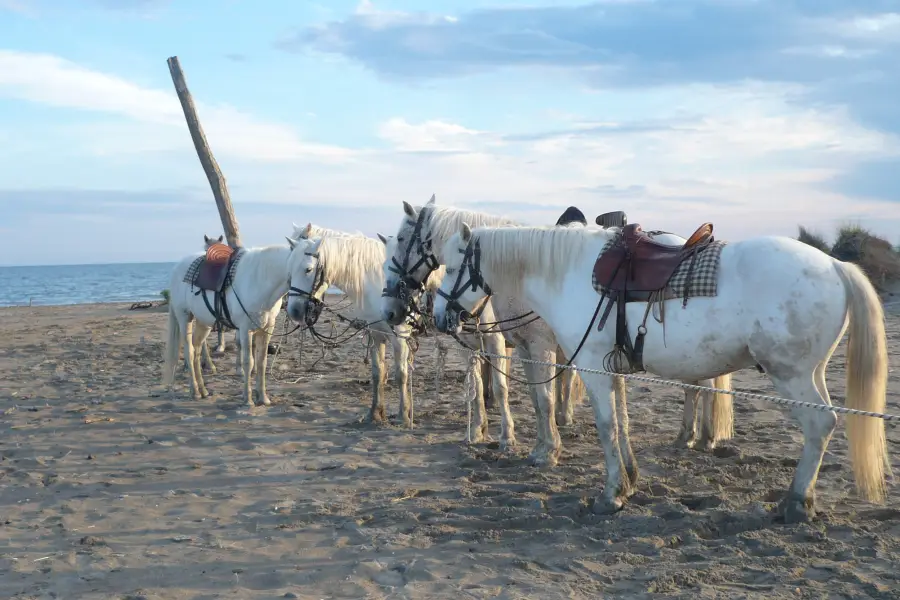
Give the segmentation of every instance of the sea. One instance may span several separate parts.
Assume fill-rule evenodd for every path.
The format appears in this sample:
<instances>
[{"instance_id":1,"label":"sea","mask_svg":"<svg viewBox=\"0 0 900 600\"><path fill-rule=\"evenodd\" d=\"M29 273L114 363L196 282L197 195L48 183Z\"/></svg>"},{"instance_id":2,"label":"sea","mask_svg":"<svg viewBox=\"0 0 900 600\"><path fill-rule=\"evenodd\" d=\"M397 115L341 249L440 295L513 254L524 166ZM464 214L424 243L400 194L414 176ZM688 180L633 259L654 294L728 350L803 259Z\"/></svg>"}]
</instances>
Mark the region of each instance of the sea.
<instances>
[{"instance_id":1,"label":"sea","mask_svg":"<svg viewBox=\"0 0 900 600\"><path fill-rule=\"evenodd\" d=\"M172 271L177 263L167 262L163 263L129 263L109 264L0 267L0 307L17 306L44 306L115 302L129 302L162 300L161 292L168 287ZM341 293L337 288L330 287L328 293Z\"/></svg>"},{"instance_id":2,"label":"sea","mask_svg":"<svg viewBox=\"0 0 900 600\"><path fill-rule=\"evenodd\" d=\"M161 292L168 287L170 277L176 263L141 263L0 267L0 306L59 305L112 302L128 302L162 300Z\"/></svg>"}]
</instances>

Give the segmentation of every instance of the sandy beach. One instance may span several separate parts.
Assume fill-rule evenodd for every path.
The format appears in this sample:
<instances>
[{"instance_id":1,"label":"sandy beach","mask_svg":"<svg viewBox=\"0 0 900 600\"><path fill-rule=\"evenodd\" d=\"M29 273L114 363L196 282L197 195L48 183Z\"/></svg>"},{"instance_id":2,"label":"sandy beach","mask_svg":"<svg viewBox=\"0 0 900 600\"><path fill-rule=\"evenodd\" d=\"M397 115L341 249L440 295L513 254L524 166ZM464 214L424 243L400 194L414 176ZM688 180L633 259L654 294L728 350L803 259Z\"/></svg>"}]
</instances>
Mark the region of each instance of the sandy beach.
<instances>
[{"instance_id":1,"label":"sandy beach","mask_svg":"<svg viewBox=\"0 0 900 600\"><path fill-rule=\"evenodd\" d=\"M769 403L736 399L736 437L711 453L674 446L682 411L683 392L655 385L629 385L632 440L641 470L640 489L619 515L594 515L588 505L603 482L602 454L587 401L578 406L575 426L562 430L564 448L559 467L538 470L524 461L535 437L532 406L523 385L509 384L519 443L514 453L502 453L495 444L466 447L462 354L451 350L436 399L433 339L422 340L413 377L416 428L359 424L370 402L369 367L363 363L364 344L357 340L320 359L321 349L295 336L284 341L268 381L273 406L248 409L241 401L233 349L215 359L219 373L205 375L211 398L193 402L179 370L175 398L159 387L166 316L162 309L129 311L126 304L0 309L0 599L219 599L483 598L551 600L565 598L900 598L900 486L891 482L886 505L871 505L855 499L842 417L827 451L817 488L819 517L809 524L785 526L775 515L776 504L791 481L802 439L797 424ZM887 317L891 359L888 412L900 413L900 316ZM844 404L844 345L829 364L828 384L836 404ZM766 377L745 369L734 376L735 389L774 394ZM900 427L887 425L893 471L900 473ZM397 412L397 397L390 386L388 413ZM491 435L498 437L497 413L491 413Z\"/></svg>"}]
</instances>

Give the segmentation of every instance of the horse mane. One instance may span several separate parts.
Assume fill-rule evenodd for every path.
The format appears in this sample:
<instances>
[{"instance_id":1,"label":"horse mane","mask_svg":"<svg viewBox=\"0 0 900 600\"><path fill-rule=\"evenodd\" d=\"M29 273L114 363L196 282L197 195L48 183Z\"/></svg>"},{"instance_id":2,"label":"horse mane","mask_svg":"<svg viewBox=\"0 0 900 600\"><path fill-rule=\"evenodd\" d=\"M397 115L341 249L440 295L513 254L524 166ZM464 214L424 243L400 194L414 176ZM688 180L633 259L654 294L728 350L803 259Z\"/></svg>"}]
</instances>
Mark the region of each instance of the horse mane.
<instances>
[{"instance_id":1,"label":"horse mane","mask_svg":"<svg viewBox=\"0 0 900 600\"><path fill-rule=\"evenodd\" d=\"M238 273L243 273L242 278L246 277L254 282L270 282L276 279L284 279L287 262L291 253L290 247L285 244L248 248L238 263Z\"/></svg>"},{"instance_id":2,"label":"horse mane","mask_svg":"<svg viewBox=\"0 0 900 600\"><path fill-rule=\"evenodd\" d=\"M558 289L567 270L566 266L579 259L589 245L599 239L604 240L611 239L613 233L600 229L574 228L554 226L516 226L512 227L480 227L472 230L472 241L480 242L482 267L490 271L490 287L515 295L521 291L521 282L529 275L544 277L551 286Z\"/></svg>"},{"instance_id":3,"label":"horse mane","mask_svg":"<svg viewBox=\"0 0 900 600\"><path fill-rule=\"evenodd\" d=\"M346 234L337 236L327 235L322 237L318 252L330 284L338 288L360 307L364 306L366 283L372 281L383 282L383 264L386 258L385 247L380 240L359 234Z\"/></svg>"},{"instance_id":4,"label":"horse mane","mask_svg":"<svg viewBox=\"0 0 900 600\"><path fill-rule=\"evenodd\" d=\"M309 239L314 239L328 236L347 237L360 236L365 235L360 232L347 232L328 228L310 223L308 226L310 230L310 235L306 234L307 226L301 226L293 225L294 230L291 236L294 240Z\"/></svg>"},{"instance_id":5,"label":"horse mane","mask_svg":"<svg viewBox=\"0 0 900 600\"><path fill-rule=\"evenodd\" d=\"M467 223L471 228L487 226L517 226L522 224L505 217L448 206L432 205L425 205L415 208L419 211L426 210L427 212L424 224L433 242L435 250L440 252L444 243L461 230L462 224Z\"/></svg>"}]
</instances>

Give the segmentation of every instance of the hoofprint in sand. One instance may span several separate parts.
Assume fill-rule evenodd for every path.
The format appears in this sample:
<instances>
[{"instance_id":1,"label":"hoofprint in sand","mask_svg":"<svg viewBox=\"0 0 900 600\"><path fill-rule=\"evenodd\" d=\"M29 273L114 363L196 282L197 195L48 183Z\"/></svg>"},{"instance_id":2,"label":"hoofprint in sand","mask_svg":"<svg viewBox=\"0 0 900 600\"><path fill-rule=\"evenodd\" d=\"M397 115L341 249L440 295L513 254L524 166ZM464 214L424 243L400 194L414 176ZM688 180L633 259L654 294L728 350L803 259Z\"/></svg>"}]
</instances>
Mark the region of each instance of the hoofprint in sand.
<instances>
[{"instance_id":1,"label":"hoofprint in sand","mask_svg":"<svg viewBox=\"0 0 900 600\"><path fill-rule=\"evenodd\" d=\"M535 435L530 399L522 386L511 386L510 399L522 443L512 455L491 446L464 446L463 357L450 351L439 401L435 401L431 360L434 338L423 339L410 384L419 401L415 429L359 426L371 396L362 343L341 347L308 372L315 355L308 338L298 365L299 339L287 339L269 376L274 405L247 409L232 360L225 361L208 384L213 396L201 401L168 399L159 386L159 358L167 324L164 311L133 312L122 304L0 309L0 598L159 599L234 598L686 598L896 598L900 583L900 513L897 485L890 485L887 506L879 507L855 499L842 418L827 451L818 484L819 516L808 524L785 526L773 514L791 479L802 437L794 421L766 402L735 399L735 438L710 453L672 447L680 425L682 391L637 383L629 389L632 440L643 471L640 486L623 511L609 518L593 514L587 504L604 480L603 460L588 405L579 408L573 429L564 431L563 458L554 470L529 467L524 457ZM826 379L835 404L843 404L845 345L840 344ZM767 379L751 369L734 374L735 389L775 393ZM900 360L900 317L887 316L891 365ZM895 366L889 378L888 411L900 413L900 380ZM894 471L899 469L900 430L888 427Z\"/></svg>"}]
</instances>

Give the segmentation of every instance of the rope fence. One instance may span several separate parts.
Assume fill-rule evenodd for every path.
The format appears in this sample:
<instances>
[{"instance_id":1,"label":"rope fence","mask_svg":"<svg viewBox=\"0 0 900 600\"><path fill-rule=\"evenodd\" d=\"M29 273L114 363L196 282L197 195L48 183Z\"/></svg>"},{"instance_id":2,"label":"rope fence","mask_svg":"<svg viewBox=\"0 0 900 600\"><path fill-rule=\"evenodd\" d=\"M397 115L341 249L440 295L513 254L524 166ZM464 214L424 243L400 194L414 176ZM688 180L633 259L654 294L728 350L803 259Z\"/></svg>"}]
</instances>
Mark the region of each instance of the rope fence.
<instances>
[{"instance_id":1,"label":"rope fence","mask_svg":"<svg viewBox=\"0 0 900 600\"><path fill-rule=\"evenodd\" d=\"M469 380L472 367L477 368L473 361L478 357L504 360L526 364L532 364L612 377L617 376L627 380L689 390L726 394L736 398L743 398L768 402L782 406L804 408L822 411L829 411L840 414L864 416L878 418L890 423L900 423L900 415L865 411L845 407L788 399L771 395L735 390L730 390L692 384L642 375L623 374L605 370L522 358L514 355L502 355L468 348L456 343L457 348L467 367L466 384L467 396L472 396L468 389L474 385ZM447 347L436 340L437 350L435 369L435 383L436 393L440 394L440 379L446 361ZM368 326L359 327L358 334L367 336L374 332L384 335L393 335L409 342L409 336L401 336L392 331L388 332ZM305 329L300 329L300 349L302 353L306 334ZM410 343L411 368L410 379L411 384L415 353ZM281 343L270 364L274 365L281 349ZM323 343L323 355L319 360L332 350ZM288 321L284 313L284 330L288 329ZM471 397L467 403L467 412L471 411ZM352 336L344 341L345 343L356 337ZM331 328L335 327L332 319Z\"/></svg>"}]
</instances>

